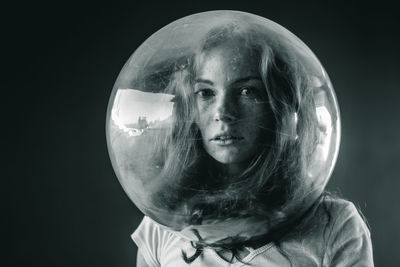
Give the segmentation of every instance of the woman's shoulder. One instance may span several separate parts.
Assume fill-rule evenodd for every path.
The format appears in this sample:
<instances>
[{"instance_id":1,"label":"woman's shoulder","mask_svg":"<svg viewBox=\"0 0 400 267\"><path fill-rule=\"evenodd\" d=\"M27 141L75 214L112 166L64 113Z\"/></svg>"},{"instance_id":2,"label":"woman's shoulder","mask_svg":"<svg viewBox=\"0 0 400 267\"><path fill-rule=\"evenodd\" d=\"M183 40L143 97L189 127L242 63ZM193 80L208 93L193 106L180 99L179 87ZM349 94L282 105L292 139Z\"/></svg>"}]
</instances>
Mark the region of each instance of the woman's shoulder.
<instances>
[{"instance_id":1,"label":"woman's shoulder","mask_svg":"<svg viewBox=\"0 0 400 267\"><path fill-rule=\"evenodd\" d=\"M373 266L372 253L372 248L370 232L366 222L362 214L351 201L329 195L325 195L320 200L314 212L310 216L306 223L307 227L303 228L307 233L302 232L302 244L308 243L312 246L319 243L322 250L319 252L323 253L323 260L326 265L333 266L343 264L347 266L354 264L361 264L361 266Z\"/></svg>"},{"instance_id":2,"label":"woman's shoulder","mask_svg":"<svg viewBox=\"0 0 400 267\"><path fill-rule=\"evenodd\" d=\"M135 243L140 247L139 245L145 245L152 244L153 247L149 248L153 251L160 251L161 248L167 244L176 237L172 232L165 227L159 224L150 218L145 215L139 226L131 236Z\"/></svg>"},{"instance_id":3,"label":"woman's shoulder","mask_svg":"<svg viewBox=\"0 0 400 267\"><path fill-rule=\"evenodd\" d=\"M345 199L328 195L324 195L318 205L318 207L316 212L318 217L324 218L326 223L326 227L330 228L332 234L336 231L346 231L351 229L353 234L360 233L364 234L369 232L365 219L361 212L354 204L354 203Z\"/></svg>"},{"instance_id":4,"label":"woman's shoulder","mask_svg":"<svg viewBox=\"0 0 400 267\"><path fill-rule=\"evenodd\" d=\"M161 247L162 238L163 234L160 228L149 218L145 216L137 228L131 236L132 240L135 242L139 250L138 257L140 256L144 259L148 266L160 266L160 260L159 262L160 257Z\"/></svg>"},{"instance_id":5,"label":"woman's shoulder","mask_svg":"<svg viewBox=\"0 0 400 267\"><path fill-rule=\"evenodd\" d=\"M358 211L353 202L350 201L342 198L330 195L325 195L321 197L320 203L320 207L325 205L325 206L332 215L334 214L338 215L342 213L342 212L351 213L358 212Z\"/></svg>"},{"instance_id":6,"label":"woman's shoulder","mask_svg":"<svg viewBox=\"0 0 400 267\"><path fill-rule=\"evenodd\" d=\"M181 266L182 256L182 249L190 247L190 242L187 242L173 231L158 223L146 216L145 216L139 226L131 236L133 240L136 244L143 258L149 266L159 266L163 265L170 266ZM178 260L179 264L171 264L169 262L176 263Z\"/></svg>"},{"instance_id":7,"label":"woman's shoulder","mask_svg":"<svg viewBox=\"0 0 400 267\"><path fill-rule=\"evenodd\" d=\"M320 199L307 214L299 225L297 231L293 231L296 233L300 233L303 237L305 232L310 235L306 236L312 237L315 233L320 239L323 234L323 238L328 240L339 234L344 235L370 234L365 220L359 209L357 209L353 202L337 197L326 194L320 198Z\"/></svg>"}]
</instances>

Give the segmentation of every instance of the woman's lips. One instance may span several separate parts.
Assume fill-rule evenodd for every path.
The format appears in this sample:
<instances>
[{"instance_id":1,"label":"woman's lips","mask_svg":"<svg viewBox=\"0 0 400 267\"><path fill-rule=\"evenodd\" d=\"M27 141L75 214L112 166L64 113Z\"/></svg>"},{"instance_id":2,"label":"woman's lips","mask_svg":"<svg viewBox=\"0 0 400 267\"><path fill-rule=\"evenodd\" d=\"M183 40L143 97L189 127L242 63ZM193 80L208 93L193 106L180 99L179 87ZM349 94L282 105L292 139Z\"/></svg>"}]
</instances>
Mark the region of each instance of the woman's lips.
<instances>
[{"instance_id":1,"label":"woman's lips","mask_svg":"<svg viewBox=\"0 0 400 267\"><path fill-rule=\"evenodd\" d=\"M225 145L229 145L237 143L244 139L245 138L241 137L230 135L218 135L213 138L209 141L215 144L224 146Z\"/></svg>"}]
</instances>

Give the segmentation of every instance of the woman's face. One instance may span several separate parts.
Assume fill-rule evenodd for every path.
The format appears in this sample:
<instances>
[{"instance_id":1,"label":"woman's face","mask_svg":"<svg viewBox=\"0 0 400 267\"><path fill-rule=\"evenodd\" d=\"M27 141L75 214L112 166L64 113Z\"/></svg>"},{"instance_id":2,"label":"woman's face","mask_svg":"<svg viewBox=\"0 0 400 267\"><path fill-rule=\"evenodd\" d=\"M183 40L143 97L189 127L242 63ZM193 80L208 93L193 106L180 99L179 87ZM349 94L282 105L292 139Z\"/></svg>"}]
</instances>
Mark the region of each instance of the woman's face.
<instances>
[{"instance_id":1,"label":"woman's face","mask_svg":"<svg viewBox=\"0 0 400 267\"><path fill-rule=\"evenodd\" d=\"M198 60L194 90L198 111L197 124L200 130L204 147L208 154L217 161L224 164L239 164L248 163L266 144L273 130L273 117L268 102L266 90L260 76L258 60L249 49L244 48L242 44L232 43L223 44L200 55Z\"/></svg>"}]
</instances>

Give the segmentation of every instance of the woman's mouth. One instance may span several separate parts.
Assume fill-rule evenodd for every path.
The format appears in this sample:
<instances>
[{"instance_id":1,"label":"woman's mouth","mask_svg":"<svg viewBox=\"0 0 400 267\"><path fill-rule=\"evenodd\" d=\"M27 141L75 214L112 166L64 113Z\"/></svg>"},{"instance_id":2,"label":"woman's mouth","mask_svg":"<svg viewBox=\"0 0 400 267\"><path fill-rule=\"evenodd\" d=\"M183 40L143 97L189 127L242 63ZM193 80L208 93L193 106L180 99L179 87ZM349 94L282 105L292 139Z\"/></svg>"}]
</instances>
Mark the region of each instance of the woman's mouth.
<instances>
[{"instance_id":1,"label":"woman's mouth","mask_svg":"<svg viewBox=\"0 0 400 267\"><path fill-rule=\"evenodd\" d=\"M219 145L229 145L234 144L238 142L239 142L245 138L236 136L228 135L219 135L209 140L213 143Z\"/></svg>"}]
</instances>

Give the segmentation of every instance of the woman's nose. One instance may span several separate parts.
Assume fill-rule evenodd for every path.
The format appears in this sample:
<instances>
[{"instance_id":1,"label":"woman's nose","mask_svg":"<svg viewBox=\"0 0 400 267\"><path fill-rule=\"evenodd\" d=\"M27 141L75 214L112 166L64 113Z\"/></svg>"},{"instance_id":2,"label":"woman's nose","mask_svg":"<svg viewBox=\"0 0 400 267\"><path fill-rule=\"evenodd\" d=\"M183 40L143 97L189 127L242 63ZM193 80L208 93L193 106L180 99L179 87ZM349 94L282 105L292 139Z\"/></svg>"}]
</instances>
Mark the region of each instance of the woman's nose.
<instances>
[{"instance_id":1,"label":"woman's nose","mask_svg":"<svg viewBox=\"0 0 400 267\"><path fill-rule=\"evenodd\" d=\"M214 120L217 121L229 122L233 122L237 120L237 111L233 100L226 96L221 96L217 99L215 112L214 116Z\"/></svg>"}]
</instances>

